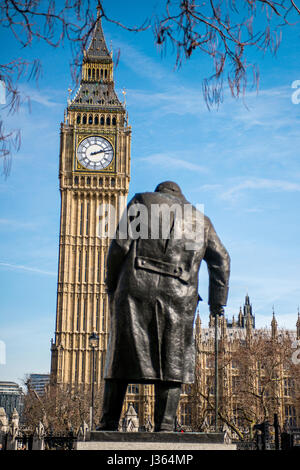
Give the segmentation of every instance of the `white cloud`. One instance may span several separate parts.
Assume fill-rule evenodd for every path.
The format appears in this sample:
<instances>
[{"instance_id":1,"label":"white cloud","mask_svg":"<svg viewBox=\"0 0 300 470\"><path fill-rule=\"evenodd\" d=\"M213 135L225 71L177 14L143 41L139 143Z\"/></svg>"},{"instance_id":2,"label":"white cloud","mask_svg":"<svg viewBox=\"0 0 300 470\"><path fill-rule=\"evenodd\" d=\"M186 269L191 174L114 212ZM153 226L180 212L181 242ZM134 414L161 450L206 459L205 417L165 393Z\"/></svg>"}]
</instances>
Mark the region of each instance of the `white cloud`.
<instances>
[{"instance_id":1,"label":"white cloud","mask_svg":"<svg viewBox=\"0 0 300 470\"><path fill-rule=\"evenodd\" d=\"M194 171L204 173L208 172L206 167L191 162L187 159L178 158L171 156L167 154L162 154L158 153L154 154L138 159L141 161L145 161L150 164L157 165L157 164L162 165L169 168L170 167L189 170L190 171Z\"/></svg>"},{"instance_id":2,"label":"white cloud","mask_svg":"<svg viewBox=\"0 0 300 470\"><path fill-rule=\"evenodd\" d=\"M60 102L56 102L53 98L62 94L56 89L46 89L40 90L36 87L31 86L22 84L19 88L21 94L23 99L24 98L42 105L46 107L55 107L62 104ZM58 97L61 99L61 96Z\"/></svg>"},{"instance_id":3,"label":"white cloud","mask_svg":"<svg viewBox=\"0 0 300 470\"><path fill-rule=\"evenodd\" d=\"M126 66L132 70L138 75L149 79L155 82L165 79L169 83L172 78L175 74L170 73L169 69L165 68L156 61L151 59L151 58L143 53L135 47L128 44L118 40L113 40L116 47L120 52L120 59Z\"/></svg>"},{"instance_id":4,"label":"white cloud","mask_svg":"<svg viewBox=\"0 0 300 470\"><path fill-rule=\"evenodd\" d=\"M202 191L213 191L218 190L223 187L222 186L221 184L204 184L206 185L202 185L200 189ZM199 188L196 188L195 191L199 191Z\"/></svg>"},{"instance_id":5,"label":"white cloud","mask_svg":"<svg viewBox=\"0 0 300 470\"><path fill-rule=\"evenodd\" d=\"M294 327L297 319L297 309L300 296L300 286L299 281L287 273L286 277L274 277L268 276L238 275L232 274L230 281L229 308L225 310L236 316L236 315L243 299L240 295L241 292L249 292L250 299L253 303L253 310L256 315L258 321L258 325L262 326L265 320L271 318L273 306L274 306L279 326L285 326ZM294 310L294 314L290 313Z\"/></svg>"},{"instance_id":6,"label":"white cloud","mask_svg":"<svg viewBox=\"0 0 300 470\"><path fill-rule=\"evenodd\" d=\"M33 223L29 222L23 222L18 220L8 219L7 219L4 218L0 219L0 226L15 229L32 229L36 227L37 226Z\"/></svg>"},{"instance_id":7,"label":"white cloud","mask_svg":"<svg viewBox=\"0 0 300 470\"><path fill-rule=\"evenodd\" d=\"M18 265L9 263L0 262L0 267L1 267L13 270L20 270L40 274L52 276L56 276L57 274L58 273L42 270L38 268L34 268L22 265Z\"/></svg>"},{"instance_id":8,"label":"white cloud","mask_svg":"<svg viewBox=\"0 0 300 470\"><path fill-rule=\"evenodd\" d=\"M279 180L266 179L262 178L254 178L252 179L248 179L232 187L226 191L221 194L222 198L228 201L232 201L239 197L240 193L247 190L265 190L291 192L300 192L300 184L289 181Z\"/></svg>"},{"instance_id":9,"label":"white cloud","mask_svg":"<svg viewBox=\"0 0 300 470\"><path fill-rule=\"evenodd\" d=\"M154 111L156 116L162 116L169 114L183 115L188 114L200 117L202 114L207 112L201 91L182 86L176 86L170 87L169 85L168 90L156 92L146 92L142 90L128 90L128 99L131 104L138 105L144 109L144 107L152 108Z\"/></svg>"},{"instance_id":10,"label":"white cloud","mask_svg":"<svg viewBox=\"0 0 300 470\"><path fill-rule=\"evenodd\" d=\"M208 192L212 191L216 194L221 198L229 202L232 202L238 199L241 193L248 190L267 190L277 192L300 192L300 184L296 182L281 180L273 179L255 178L247 179L236 184L233 183L232 180L228 180L226 184L229 188L224 190L225 185L217 184L207 184L195 189L195 191L199 191L199 190ZM247 207L245 210L248 212L261 212L263 208L251 208Z\"/></svg>"}]
</instances>

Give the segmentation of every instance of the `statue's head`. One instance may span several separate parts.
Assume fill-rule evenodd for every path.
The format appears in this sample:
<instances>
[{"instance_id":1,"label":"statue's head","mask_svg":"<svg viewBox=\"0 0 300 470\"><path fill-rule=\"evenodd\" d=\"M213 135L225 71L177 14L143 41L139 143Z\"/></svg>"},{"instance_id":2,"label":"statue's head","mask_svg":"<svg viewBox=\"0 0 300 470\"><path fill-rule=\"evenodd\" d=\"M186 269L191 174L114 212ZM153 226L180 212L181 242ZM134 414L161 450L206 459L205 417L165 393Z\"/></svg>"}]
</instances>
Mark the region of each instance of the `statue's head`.
<instances>
[{"instance_id":1,"label":"statue's head","mask_svg":"<svg viewBox=\"0 0 300 470\"><path fill-rule=\"evenodd\" d=\"M155 192L160 192L172 194L177 195L182 195L181 189L177 183L170 181L166 181L157 185L156 189L155 187Z\"/></svg>"}]
</instances>

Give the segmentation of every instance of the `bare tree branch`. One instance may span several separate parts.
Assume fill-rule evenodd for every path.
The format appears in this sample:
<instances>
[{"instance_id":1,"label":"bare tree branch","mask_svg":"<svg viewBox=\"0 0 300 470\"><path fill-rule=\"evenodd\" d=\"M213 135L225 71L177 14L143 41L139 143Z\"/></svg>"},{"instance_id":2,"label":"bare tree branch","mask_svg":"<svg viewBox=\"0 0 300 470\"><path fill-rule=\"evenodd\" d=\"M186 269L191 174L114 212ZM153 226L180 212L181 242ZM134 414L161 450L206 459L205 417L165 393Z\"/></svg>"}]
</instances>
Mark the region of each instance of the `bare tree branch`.
<instances>
[{"instance_id":1,"label":"bare tree branch","mask_svg":"<svg viewBox=\"0 0 300 470\"><path fill-rule=\"evenodd\" d=\"M110 18L106 15L101 2L99 2L100 16L96 15L95 2L88 0L64 0L64 2L56 2L52 0L48 2L42 2L38 0L1 0L0 5L0 27L10 29L16 41L24 47L33 47L35 41L40 40L52 47L58 48L66 40L72 44L73 59L71 65L71 71L75 84L78 84L80 77L83 52L87 45L94 29L101 17L114 24L133 32L143 31L148 28L147 20L141 27L129 27L116 20ZM11 114L17 112L21 104L30 98L21 96L18 86L20 79L37 80L41 73L42 64L40 60L36 59L31 62L18 58L13 60L8 64L0 64L0 78L6 85L7 104L1 108ZM7 178L11 165L11 155L20 149L21 135L20 130L6 130L4 124L3 117L0 117L0 157L3 163L3 174Z\"/></svg>"}]
</instances>

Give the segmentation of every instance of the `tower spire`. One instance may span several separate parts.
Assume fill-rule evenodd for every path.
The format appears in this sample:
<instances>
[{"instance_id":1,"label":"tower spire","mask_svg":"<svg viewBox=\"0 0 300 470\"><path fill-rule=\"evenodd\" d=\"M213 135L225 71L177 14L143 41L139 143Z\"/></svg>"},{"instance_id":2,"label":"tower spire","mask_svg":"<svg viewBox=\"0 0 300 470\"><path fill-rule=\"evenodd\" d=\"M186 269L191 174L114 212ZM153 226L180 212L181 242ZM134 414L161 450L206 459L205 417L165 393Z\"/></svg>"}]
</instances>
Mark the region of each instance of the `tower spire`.
<instances>
[{"instance_id":1,"label":"tower spire","mask_svg":"<svg viewBox=\"0 0 300 470\"><path fill-rule=\"evenodd\" d=\"M200 335L201 333L201 322L199 310L197 310L196 324L196 335Z\"/></svg>"},{"instance_id":2,"label":"tower spire","mask_svg":"<svg viewBox=\"0 0 300 470\"><path fill-rule=\"evenodd\" d=\"M114 89L113 66L113 61L112 56L106 44L101 22L102 12L102 7L99 1L97 8L97 17L93 31L91 41L84 53L82 68L82 76L80 86L72 100L68 104L68 111L85 108L85 111L99 111L99 106L101 106L103 112L105 108L108 112L125 113L125 107L120 101ZM109 117L108 121L111 125L113 117ZM89 117L91 122L92 117Z\"/></svg>"},{"instance_id":3,"label":"tower spire","mask_svg":"<svg viewBox=\"0 0 300 470\"><path fill-rule=\"evenodd\" d=\"M297 339L298 341L300 338L300 318L299 305L298 307L298 318L296 323Z\"/></svg>"},{"instance_id":4,"label":"tower spire","mask_svg":"<svg viewBox=\"0 0 300 470\"><path fill-rule=\"evenodd\" d=\"M238 316L238 326L241 327L243 326L243 319L242 308L240 305L240 308Z\"/></svg>"},{"instance_id":5,"label":"tower spire","mask_svg":"<svg viewBox=\"0 0 300 470\"><path fill-rule=\"evenodd\" d=\"M107 47L102 27L101 12L101 7L98 3L97 10L97 19L92 36L91 42L87 49L86 54L86 58L91 61L95 61L99 60L108 59L111 63L111 55Z\"/></svg>"},{"instance_id":6,"label":"tower spire","mask_svg":"<svg viewBox=\"0 0 300 470\"><path fill-rule=\"evenodd\" d=\"M100 0L98 0L98 3L96 9L97 7L97 16L98 18L101 14L102 9Z\"/></svg>"},{"instance_id":7,"label":"tower spire","mask_svg":"<svg viewBox=\"0 0 300 470\"><path fill-rule=\"evenodd\" d=\"M247 322L251 322L251 325L254 329L255 327L255 321L254 316L252 312L252 305L250 302L250 300L248 292L247 292L243 309L243 327L245 327Z\"/></svg>"},{"instance_id":8,"label":"tower spire","mask_svg":"<svg viewBox=\"0 0 300 470\"><path fill-rule=\"evenodd\" d=\"M277 334L277 322L275 317L275 313L274 306L273 304L273 317L271 323L272 337L273 339L276 338Z\"/></svg>"}]
</instances>

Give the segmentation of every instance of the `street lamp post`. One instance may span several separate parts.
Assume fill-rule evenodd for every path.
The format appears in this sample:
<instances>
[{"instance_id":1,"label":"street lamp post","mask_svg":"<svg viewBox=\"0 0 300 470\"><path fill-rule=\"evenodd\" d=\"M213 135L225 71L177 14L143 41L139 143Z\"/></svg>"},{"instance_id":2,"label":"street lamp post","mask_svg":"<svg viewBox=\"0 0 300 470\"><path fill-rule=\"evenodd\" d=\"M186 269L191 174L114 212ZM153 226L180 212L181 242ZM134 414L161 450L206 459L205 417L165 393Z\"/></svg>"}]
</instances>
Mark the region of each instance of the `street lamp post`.
<instances>
[{"instance_id":1,"label":"street lamp post","mask_svg":"<svg viewBox=\"0 0 300 470\"><path fill-rule=\"evenodd\" d=\"M215 326L214 336L215 344L215 432L218 432L218 421L219 401L219 380L218 373L219 375L218 366L218 336L219 318L224 314L224 310L223 307L219 307L213 310L213 311L215 322L214 326Z\"/></svg>"},{"instance_id":2,"label":"street lamp post","mask_svg":"<svg viewBox=\"0 0 300 470\"><path fill-rule=\"evenodd\" d=\"M215 432L218 432L218 406L219 408L218 401L218 394L219 396L218 387L218 315L215 315Z\"/></svg>"},{"instance_id":3,"label":"street lamp post","mask_svg":"<svg viewBox=\"0 0 300 470\"><path fill-rule=\"evenodd\" d=\"M99 338L97 334L94 331L89 337L89 344L92 349L92 376L91 381L92 379L91 396L90 419L90 428L92 432L94 425L94 393L95 373L95 349L98 345Z\"/></svg>"}]
</instances>

